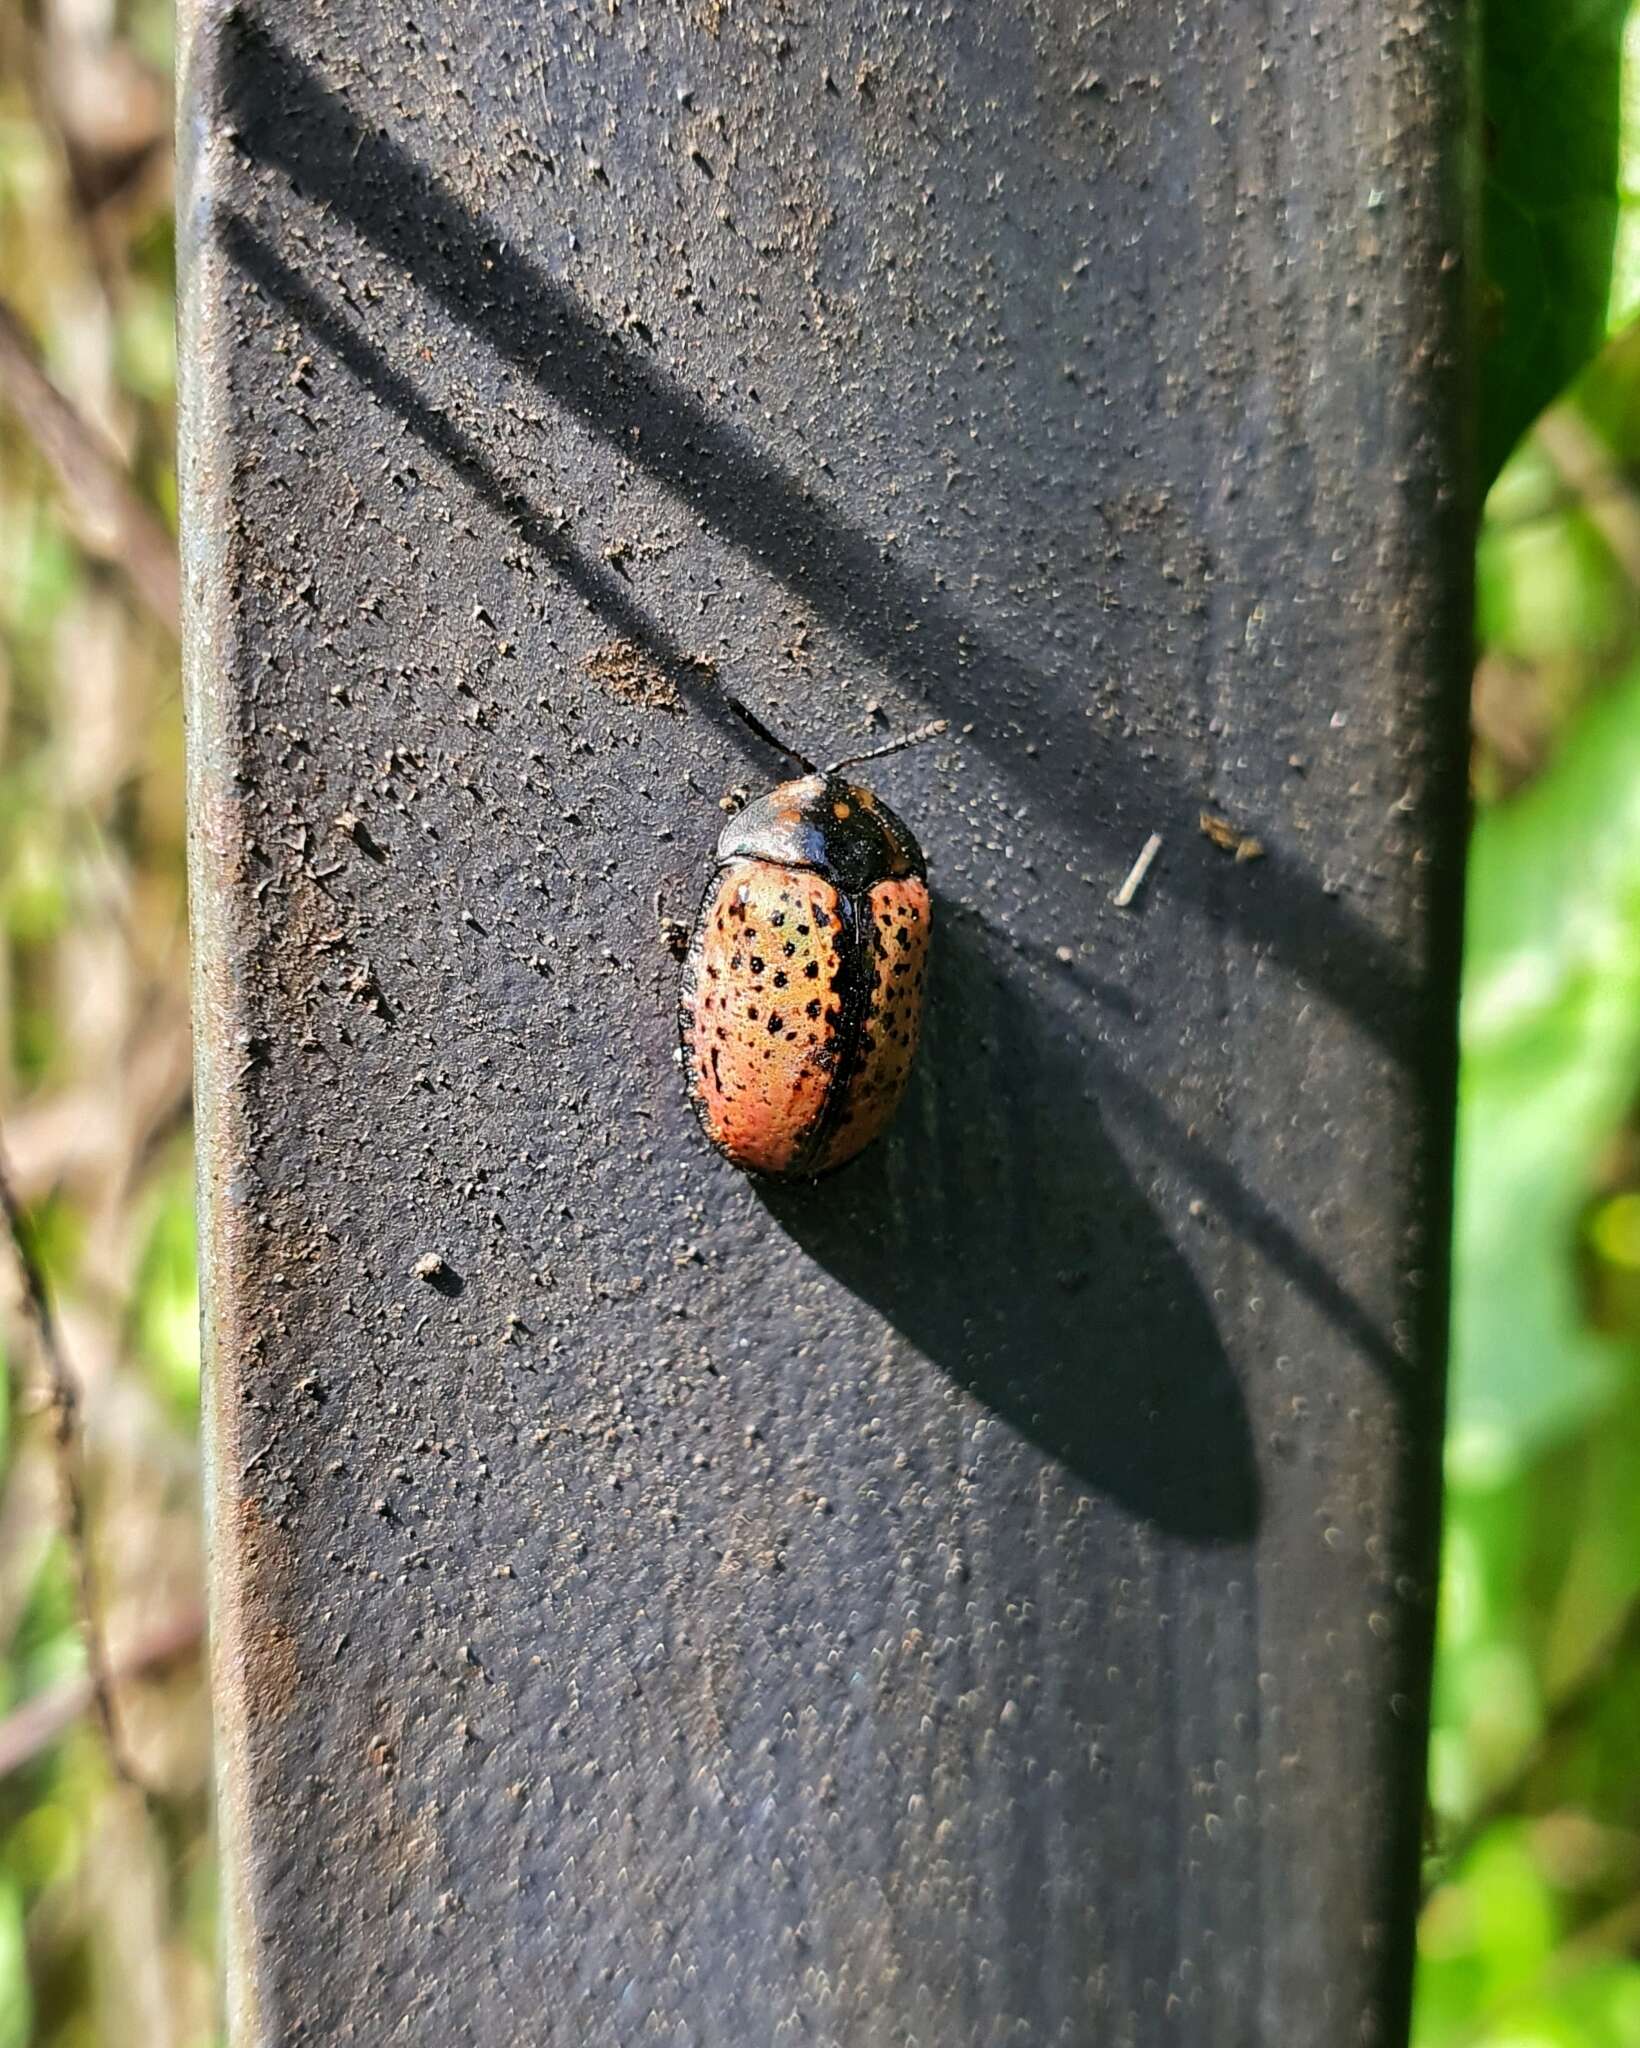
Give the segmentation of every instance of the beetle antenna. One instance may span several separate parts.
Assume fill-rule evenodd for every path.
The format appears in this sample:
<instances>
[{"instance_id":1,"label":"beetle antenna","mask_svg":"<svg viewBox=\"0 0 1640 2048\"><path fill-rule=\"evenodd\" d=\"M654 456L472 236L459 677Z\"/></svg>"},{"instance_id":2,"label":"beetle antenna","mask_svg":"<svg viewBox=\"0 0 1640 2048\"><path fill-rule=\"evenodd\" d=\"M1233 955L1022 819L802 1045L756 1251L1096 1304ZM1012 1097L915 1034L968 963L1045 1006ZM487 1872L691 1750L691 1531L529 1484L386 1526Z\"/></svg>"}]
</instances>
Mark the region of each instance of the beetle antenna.
<instances>
[{"instance_id":1,"label":"beetle antenna","mask_svg":"<svg viewBox=\"0 0 1640 2048\"><path fill-rule=\"evenodd\" d=\"M722 696L729 708L760 740L797 763L806 773L813 774L818 772L814 763L794 747L777 736L739 699L727 691L722 691Z\"/></svg>"},{"instance_id":2,"label":"beetle antenna","mask_svg":"<svg viewBox=\"0 0 1640 2048\"><path fill-rule=\"evenodd\" d=\"M928 741L946 732L949 722L942 718L927 723L909 732L872 749L847 756L829 765L823 772L829 776L844 768L855 766Z\"/></svg>"}]
</instances>

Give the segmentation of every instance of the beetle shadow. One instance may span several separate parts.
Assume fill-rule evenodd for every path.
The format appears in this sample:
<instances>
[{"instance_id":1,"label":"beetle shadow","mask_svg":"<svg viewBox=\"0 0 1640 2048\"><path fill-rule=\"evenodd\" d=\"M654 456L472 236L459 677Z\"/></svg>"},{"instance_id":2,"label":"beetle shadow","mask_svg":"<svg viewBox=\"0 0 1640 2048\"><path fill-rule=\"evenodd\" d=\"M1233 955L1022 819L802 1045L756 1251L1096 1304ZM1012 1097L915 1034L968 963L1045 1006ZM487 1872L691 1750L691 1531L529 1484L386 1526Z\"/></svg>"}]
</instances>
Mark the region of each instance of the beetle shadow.
<instances>
[{"instance_id":1,"label":"beetle shadow","mask_svg":"<svg viewBox=\"0 0 1640 2048\"><path fill-rule=\"evenodd\" d=\"M999 964L960 911L937 903L925 1036L910 1096L888 1136L841 1172L817 1183L757 1182L767 1212L823 1268L876 1310L936 1367L1097 1493L1180 1538L1203 1543L1243 1543L1256 1532L1261 1498L1246 1405L1199 1282L1142 1194L1101 1120L1095 1097L1102 1062L1073 1021L1032 995L1030 971L1017 959Z\"/></svg>"}]
</instances>

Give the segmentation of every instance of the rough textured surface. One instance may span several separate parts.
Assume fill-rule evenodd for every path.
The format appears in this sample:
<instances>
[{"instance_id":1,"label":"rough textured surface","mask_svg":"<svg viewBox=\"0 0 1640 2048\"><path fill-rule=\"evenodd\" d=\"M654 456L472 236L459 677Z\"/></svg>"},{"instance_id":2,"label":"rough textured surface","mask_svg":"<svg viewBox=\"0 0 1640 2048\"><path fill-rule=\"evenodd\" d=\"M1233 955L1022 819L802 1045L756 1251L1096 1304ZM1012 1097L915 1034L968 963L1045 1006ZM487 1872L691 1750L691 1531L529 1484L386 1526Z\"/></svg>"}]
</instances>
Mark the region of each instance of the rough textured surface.
<instances>
[{"instance_id":1,"label":"rough textured surface","mask_svg":"<svg viewBox=\"0 0 1640 2048\"><path fill-rule=\"evenodd\" d=\"M194 6L184 25L186 520L218 1686L236 2041L448 2044L1253 2044L1394 2042L1404 2027L1432 1576L1463 749L1461 10L1454 0L880 9L843 0L649 0L514 12L475 0L287 0L268 16ZM675 1064L675 974L654 914L693 910L726 794L779 776L722 706L721 684L817 758L936 715L952 736L873 771L928 851L939 928L923 1056L894 1132L836 1181L771 1195L705 1148ZM1165 843L1131 910L1108 900L1151 831ZM1264 848L1240 864L1200 831L1204 809Z\"/></svg>"}]
</instances>

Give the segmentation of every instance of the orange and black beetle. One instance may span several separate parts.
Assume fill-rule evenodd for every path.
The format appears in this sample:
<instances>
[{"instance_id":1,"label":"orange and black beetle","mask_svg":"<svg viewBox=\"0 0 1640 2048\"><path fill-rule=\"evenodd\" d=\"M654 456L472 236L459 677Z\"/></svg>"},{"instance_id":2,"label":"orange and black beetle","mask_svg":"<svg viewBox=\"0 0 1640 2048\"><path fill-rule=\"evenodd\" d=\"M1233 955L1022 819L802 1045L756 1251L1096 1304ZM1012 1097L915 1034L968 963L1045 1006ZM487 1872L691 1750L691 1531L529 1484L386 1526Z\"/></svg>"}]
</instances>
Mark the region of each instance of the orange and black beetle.
<instances>
[{"instance_id":1,"label":"orange and black beetle","mask_svg":"<svg viewBox=\"0 0 1640 2048\"><path fill-rule=\"evenodd\" d=\"M902 1095L918 1040L930 926L925 859L913 834L889 806L833 769L785 782L735 816L719 836L715 865L685 957L680 1002L682 1056L694 1105L712 1144L738 1167L786 1179L812 1178L847 1162L887 1125Z\"/></svg>"}]
</instances>

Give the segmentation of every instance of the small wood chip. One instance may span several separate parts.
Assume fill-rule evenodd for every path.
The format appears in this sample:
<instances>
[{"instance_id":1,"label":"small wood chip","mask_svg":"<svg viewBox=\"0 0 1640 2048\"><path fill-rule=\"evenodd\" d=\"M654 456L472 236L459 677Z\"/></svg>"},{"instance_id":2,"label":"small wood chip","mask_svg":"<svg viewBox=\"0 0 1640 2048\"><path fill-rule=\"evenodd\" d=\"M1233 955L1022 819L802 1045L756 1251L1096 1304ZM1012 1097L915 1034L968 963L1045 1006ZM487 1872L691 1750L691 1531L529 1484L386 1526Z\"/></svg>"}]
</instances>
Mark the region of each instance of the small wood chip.
<instances>
[{"instance_id":1,"label":"small wood chip","mask_svg":"<svg viewBox=\"0 0 1640 2048\"><path fill-rule=\"evenodd\" d=\"M1244 833L1223 816L1205 810L1200 813L1200 830L1215 846L1231 854L1239 864L1262 858L1265 850L1260 839Z\"/></svg>"},{"instance_id":2,"label":"small wood chip","mask_svg":"<svg viewBox=\"0 0 1640 2048\"><path fill-rule=\"evenodd\" d=\"M1161 835L1153 832L1149 836L1121 885L1110 899L1116 907L1127 908L1132 904L1163 844Z\"/></svg>"}]
</instances>

